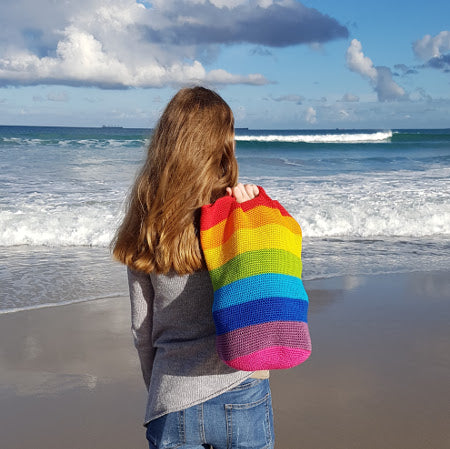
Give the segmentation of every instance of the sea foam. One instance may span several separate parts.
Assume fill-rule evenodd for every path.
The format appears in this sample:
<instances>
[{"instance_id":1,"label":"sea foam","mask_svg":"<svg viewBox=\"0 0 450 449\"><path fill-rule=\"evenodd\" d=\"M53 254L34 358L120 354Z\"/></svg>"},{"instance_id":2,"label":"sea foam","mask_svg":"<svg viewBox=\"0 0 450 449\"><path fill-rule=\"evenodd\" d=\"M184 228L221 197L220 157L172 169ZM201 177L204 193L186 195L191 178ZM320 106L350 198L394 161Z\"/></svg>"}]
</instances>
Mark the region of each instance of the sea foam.
<instances>
[{"instance_id":1,"label":"sea foam","mask_svg":"<svg viewBox=\"0 0 450 449\"><path fill-rule=\"evenodd\" d=\"M357 133L327 134L300 134L284 135L280 134L258 135L236 135L236 141L275 142L298 143L354 143L377 142L389 140L393 135L392 131L379 132L371 133Z\"/></svg>"},{"instance_id":2,"label":"sea foam","mask_svg":"<svg viewBox=\"0 0 450 449\"><path fill-rule=\"evenodd\" d=\"M435 168L422 173L419 180L416 172L403 171L369 174L344 174L329 176L306 176L288 181L290 186L286 189L286 179L269 176L252 180L264 186L270 195L281 202L302 226L304 236L324 238L340 236L354 238L393 237L429 237L450 236L450 168ZM0 215L0 246L34 245L41 246L85 246L104 247L108 246L123 215L123 199L127 195L125 191L115 193L115 198L91 197L89 201L82 201L76 194L71 202L66 201L61 203L60 198L42 200L40 195L31 195L8 210L4 210Z\"/></svg>"},{"instance_id":3,"label":"sea foam","mask_svg":"<svg viewBox=\"0 0 450 449\"><path fill-rule=\"evenodd\" d=\"M238 130L236 134L240 181L261 184L272 198L277 199L299 222L303 231L304 279L363 273L369 274L421 269L432 270L450 270L450 134L448 130L369 131L294 131ZM121 265L112 261L108 247L123 216L124 202L137 171L145 158L149 133L144 130L101 130L76 128L0 127L0 310L12 311L126 294L126 272Z\"/></svg>"}]
</instances>

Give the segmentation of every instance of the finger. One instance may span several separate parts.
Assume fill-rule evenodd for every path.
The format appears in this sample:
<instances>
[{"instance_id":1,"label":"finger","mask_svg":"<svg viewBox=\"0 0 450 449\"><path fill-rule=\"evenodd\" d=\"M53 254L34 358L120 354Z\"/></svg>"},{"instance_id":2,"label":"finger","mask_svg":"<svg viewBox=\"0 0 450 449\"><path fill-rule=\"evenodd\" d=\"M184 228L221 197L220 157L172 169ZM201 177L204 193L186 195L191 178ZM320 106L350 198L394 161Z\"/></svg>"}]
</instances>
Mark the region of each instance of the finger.
<instances>
[{"instance_id":1,"label":"finger","mask_svg":"<svg viewBox=\"0 0 450 449\"><path fill-rule=\"evenodd\" d=\"M252 190L247 184L245 185L241 185L240 189L243 196L243 200L246 201L247 201L253 198L253 195Z\"/></svg>"},{"instance_id":2,"label":"finger","mask_svg":"<svg viewBox=\"0 0 450 449\"><path fill-rule=\"evenodd\" d=\"M238 184L237 186L233 188L233 195L238 203L245 201L244 195L243 191L244 191L242 184Z\"/></svg>"},{"instance_id":3,"label":"finger","mask_svg":"<svg viewBox=\"0 0 450 449\"><path fill-rule=\"evenodd\" d=\"M246 184L245 187L246 192L249 198L250 199L251 199L255 198L258 194L259 192L257 186L253 184Z\"/></svg>"},{"instance_id":4,"label":"finger","mask_svg":"<svg viewBox=\"0 0 450 449\"><path fill-rule=\"evenodd\" d=\"M231 188L229 187L227 187L226 190L226 192L228 196L232 196L233 193Z\"/></svg>"}]
</instances>

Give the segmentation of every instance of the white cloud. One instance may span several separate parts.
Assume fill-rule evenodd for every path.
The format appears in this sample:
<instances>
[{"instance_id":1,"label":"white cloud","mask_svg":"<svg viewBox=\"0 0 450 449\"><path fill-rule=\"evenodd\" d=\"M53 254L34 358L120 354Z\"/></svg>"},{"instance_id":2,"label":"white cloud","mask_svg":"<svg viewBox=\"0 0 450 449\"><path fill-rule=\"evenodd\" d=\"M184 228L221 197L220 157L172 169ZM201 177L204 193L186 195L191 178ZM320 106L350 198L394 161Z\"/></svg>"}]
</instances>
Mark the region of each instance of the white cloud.
<instances>
[{"instance_id":1,"label":"white cloud","mask_svg":"<svg viewBox=\"0 0 450 449\"><path fill-rule=\"evenodd\" d=\"M155 60L132 61L124 55L116 56L91 34L74 26L69 26L62 33L64 37L58 42L55 57L40 57L26 52L17 53L12 57L0 58L0 82L9 83L36 84L40 83L46 84L91 85L107 88L138 87L161 87L166 84L183 84L197 82L208 82L214 84L253 84L260 85L268 82L262 75L252 74L247 76L230 74L224 70L215 70L207 73L201 63L195 60L190 64L175 61L171 64L161 65Z\"/></svg>"},{"instance_id":2,"label":"white cloud","mask_svg":"<svg viewBox=\"0 0 450 449\"><path fill-rule=\"evenodd\" d=\"M359 97L350 93L345 93L340 101L343 102L359 102Z\"/></svg>"},{"instance_id":3,"label":"white cloud","mask_svg":"<svg viewBox=\"0 0 450 449\"><path fill-rule=\"evenodd\" d=\"M391 70L387 67L379 66L375 67L371 59L362 53L362 45L357 39L353 39L348 48L346 54L346 60L348 68L364 77L369 79L373 87L377 94L379 101L391 101L395 100L406 99L407 97L406 93L403 88L393 81Z\"/></svg>"},{"instance_id":4,"label":"white cloud","mask_svg":"<svg viewBox=\"0 0 450 449\"><path fill-rule=\"evenodd\" d=\"M422 88L416 88L414 92L410 95L411 100L414 101L425 101L430 102L433 100L431 96Z\"/></svg>"},{"instance_id":5,"label":"white cloud","mask_svg":"<svg viewBox=\"0 0 450 449\"><path fill-rule=\"evenodd\" d=\"M280 102L292 102L298 105L301 105L304 99L305 98L301 96L296 94L287 94L289 95L285 95L278 97L271 98L275 101Z\"/></svg>"},{"instance_id":6,"label":"white cloud","mask_svg":"<svg viewBox=\"0 0 450 449\"><path fill-rule=\"evenodd\" d=\"M406 94L403 88L393 81L392 76L391 70L387 67L382 67L380 66L376 68L377 74L375 89L377 93L379 101L390 101L395 100L402 99L406 98Z\"/></svg>"},{"instance_id":7,"label":"white cloud","mask_svg":"<svg viewBox=\"0 0 450 449\"><path fill-rule=\"evenodd\" d=\"M79 0L73 2L50 0L16 0L12 2L1 2L0 10L0 85L62 84L76 86L95 86L104 88L155 87L201 82L219 84L233 84L240 83L258 85L269 83L262 74L234 74L220 68L210 71L205 68L205 61L217 55L221 45L246 42L258 45L279 47L314 42L324 42L349 35L348 30L334 19L293 0L158 0L138 3L134 0Z\"/></svg>"},{"instance_id":8,"label":"white cloud","mask_svg":"<svg viewBox=\"0 0 450 449\"><path fill-rule=\"evenodd\" d=\"M223 8L225 7L229 9L235 8L235 7L243 5L248 1L246 0L210 0L210 3L219 8Z\"/></svg>"},{"instance_id":9,"label":"white cloud","mask_svg":"<svg viewBox=\"0 0 450 449\"><path fill-rule=\"evenodd\" d=\"M267 8L273 4L273 1L271 0L258 0L257 5L263 8Z\"/></svg>"},{"instance_id":10,"label":"white cloud","mask_svg":"<svg viewBox=\"0 0 450 449\"><path fill-rule=\"evenodd\" d=\"M365 56L362 50L362 45L357 39L353 39L350 44L347 50L346 56L347 66L353 71L369 78L375 80L377 76L377 72L375 68L371 59Z\"/></svg>"},{"instance_id":11,"label":"white cloud","mask_svg":"<svg viewBox=\"0 0 450 449\"><path fill-rule=\"evenodd\" d=\"M432 58L438 58L446 52L450 51L450 31L442 31L433 37L430 35L425 35L422 39L418 40L413 43L413 50L416 56L425 61L427 61Z\"/></svg>"},{"instance_id":12,"label":"white cloud","mask_svg":"<svg viewBox=\"0 0 450 449\"><path fill-rule=\"evenodd\" d=\"M263 85L268 83L265 77L259 74L250 74L246 76L238 75L231 74L222 69L217 69L209 72L204 76L204 80L209 83L216 84L242 84Z\"/></svg>"},{"instance_id":13,"label":"white cloud","mask_svg":"<svg viewBox=\"0 0 450 449\"><path fill-rule=\"evenodd\" d=\"M306 121L311 124L315 124L317 121L317 114L316 110L312 107L308 107L307 111L306 112Z\"/></svg>"}]
</instances>

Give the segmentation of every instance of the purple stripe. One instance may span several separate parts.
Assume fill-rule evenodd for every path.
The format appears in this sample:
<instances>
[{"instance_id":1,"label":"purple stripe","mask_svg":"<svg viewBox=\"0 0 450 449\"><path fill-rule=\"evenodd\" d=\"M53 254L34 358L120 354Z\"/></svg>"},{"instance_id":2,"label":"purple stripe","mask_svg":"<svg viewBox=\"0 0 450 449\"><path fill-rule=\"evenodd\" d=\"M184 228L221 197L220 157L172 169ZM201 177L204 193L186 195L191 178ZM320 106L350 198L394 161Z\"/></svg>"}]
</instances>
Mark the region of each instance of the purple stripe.
<instances>
[{"instance_id":1,"label":"purple stripe","mask_svg":"<svg viewBox=\"0 0 450 449\"><path fill-rule=\"evenodd\" d=\"M230 360L270 347L282 346L300 349L311 350L311 342L307 323L301 322L278 321L254 325L232 331L216 337L217 352L222 360Z\"/></svg>"}]
</instances>

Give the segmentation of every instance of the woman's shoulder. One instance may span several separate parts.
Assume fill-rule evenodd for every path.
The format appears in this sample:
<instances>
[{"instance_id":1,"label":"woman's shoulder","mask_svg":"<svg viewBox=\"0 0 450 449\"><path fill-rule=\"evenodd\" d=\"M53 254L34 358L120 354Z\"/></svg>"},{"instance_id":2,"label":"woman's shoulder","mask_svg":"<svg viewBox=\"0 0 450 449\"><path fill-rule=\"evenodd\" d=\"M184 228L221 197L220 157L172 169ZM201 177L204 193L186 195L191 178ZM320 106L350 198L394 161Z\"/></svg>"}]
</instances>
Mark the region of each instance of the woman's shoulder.
<instances>
[{"instance_id":1,"label":"woman's shoulder","mask_svg":"<svg viewBox=\"0 0 450 449\"><path fill-rule=\"evenodd\" d=\"M211 287L211 282L208 270L200 270L190 274L179 274L174 271L170 271L169 273L165 274L150 273L150 278L152 283L155 288L180 292L187 289L190 290L207 290L209 294Z\"/></svg>"}]
</instances>

